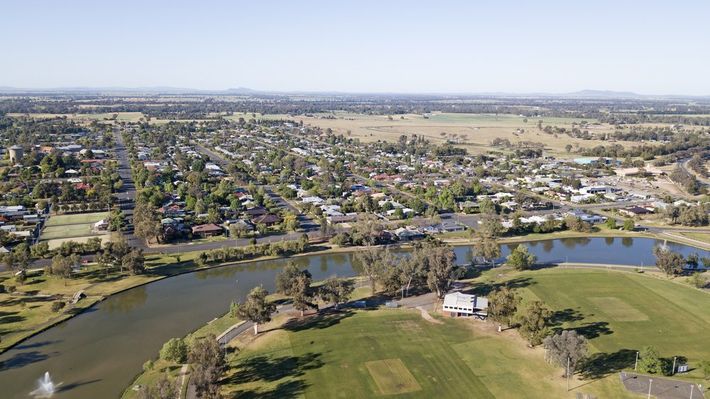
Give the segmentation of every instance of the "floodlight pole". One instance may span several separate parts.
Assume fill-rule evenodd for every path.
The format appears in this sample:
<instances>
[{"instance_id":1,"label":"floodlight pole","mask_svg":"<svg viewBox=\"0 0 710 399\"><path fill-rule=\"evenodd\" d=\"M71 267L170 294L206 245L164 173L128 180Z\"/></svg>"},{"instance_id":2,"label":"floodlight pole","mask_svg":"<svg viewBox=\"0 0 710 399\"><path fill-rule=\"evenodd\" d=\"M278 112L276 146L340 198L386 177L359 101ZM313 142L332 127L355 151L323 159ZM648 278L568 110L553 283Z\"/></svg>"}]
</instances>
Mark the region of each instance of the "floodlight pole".
<instances>
[{"instance_id":1,"label":"floodlight pole","mask_svg":"<svg viewBox=\"0 0 710 399\"><path fill-rule=\"evenodd\" d=\"M649 390L648 392L647 399L650 399L651 398L651 394L652 382L654 380L650 379L649 380Z\"/></svg>"}]
</instances>

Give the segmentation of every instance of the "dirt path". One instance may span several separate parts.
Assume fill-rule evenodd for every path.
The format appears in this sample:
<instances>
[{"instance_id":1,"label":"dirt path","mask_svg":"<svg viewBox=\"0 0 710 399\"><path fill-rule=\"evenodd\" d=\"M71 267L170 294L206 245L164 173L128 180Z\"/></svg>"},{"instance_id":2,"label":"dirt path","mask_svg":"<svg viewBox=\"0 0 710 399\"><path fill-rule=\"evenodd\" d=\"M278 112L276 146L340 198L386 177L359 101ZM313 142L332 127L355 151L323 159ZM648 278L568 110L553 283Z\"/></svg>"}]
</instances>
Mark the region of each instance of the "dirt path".
<instances>
[{"instance_id":1,"label":"dirt path","mask_svg":"<svg viewBox=\"0 0 710 399\"><path fill-rule=\"evenodd\" d=\"M181 368L179 373L180 377L180 386L179 391L182 398L182 393L187 379L188 373L188 364L183 364Z\"/></svg>"},{"instance_id":2,"label":"dirt path","mask_svg":"<svg viewBox=\"0 0 710 399\"><path fill-rule=\"evenodd\" d=\"M420 311L422 317L427 321L436 324L444 324L441 321L434 318L430 315L428 311L427 311L423 308L419 306L415 307Z\"/></svg>"}]
</instances>

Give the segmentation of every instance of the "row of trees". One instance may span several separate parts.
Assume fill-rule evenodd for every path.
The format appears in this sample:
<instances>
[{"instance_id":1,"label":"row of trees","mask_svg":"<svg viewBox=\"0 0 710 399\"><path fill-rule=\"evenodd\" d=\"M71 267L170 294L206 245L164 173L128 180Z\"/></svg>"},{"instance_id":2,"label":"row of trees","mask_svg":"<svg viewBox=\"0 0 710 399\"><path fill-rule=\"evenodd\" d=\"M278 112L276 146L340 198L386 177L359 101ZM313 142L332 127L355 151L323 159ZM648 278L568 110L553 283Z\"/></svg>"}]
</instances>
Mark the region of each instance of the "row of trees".
<instances>
[{"instance_id":1,"label":"row of trees","mask_svg":"<svg viewBox=\"0 0 710 399\"><path fill-rule=\"evenodd\" d=\"M378 285L386 293L392 295L399 292L403 298L412 290L427 288L441 299L455 280L461 277L465 271L462 267L455 265L455 255L452 248L436 241L425 241L416 244L411 256L403 257L392 254L387 247L369 247L356 254L355 258L362 274L368 278L374 296Z\"/></svg>"}]
</instances>

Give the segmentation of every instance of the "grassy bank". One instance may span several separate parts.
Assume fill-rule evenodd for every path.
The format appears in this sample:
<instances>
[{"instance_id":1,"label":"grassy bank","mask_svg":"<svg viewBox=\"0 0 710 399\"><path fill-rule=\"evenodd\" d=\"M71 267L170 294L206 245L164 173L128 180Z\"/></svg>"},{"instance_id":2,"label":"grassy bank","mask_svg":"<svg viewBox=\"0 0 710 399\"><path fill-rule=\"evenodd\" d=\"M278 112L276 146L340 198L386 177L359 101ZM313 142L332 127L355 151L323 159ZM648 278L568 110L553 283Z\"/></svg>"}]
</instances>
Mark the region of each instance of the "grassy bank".
<instances>
[{"instance_id":1,"label":"grassy bank","mask_svg":"<svg viewBox=\"0 0 710 399\"><path fill-rule=\"evenodd\" d=\"M502 284L510 284L523 296L523 304L538 298L554 311L553 328L575 329L590 340L589 360L571 382L571 391L567 392L561 369L546 363L542 347L529 348L513 328L497 334L494 323L468 319L451 319L434 314L439 323L424 320L418 311L388 309L348 311L272 324L255 338L248 332L237 345L241 350L228 356L229 368L222 382L225 397L304 397L366 398L384 395L406 395L410 397L448 397L507 398L530 397L568 398L582 393L600 397L635 397L623 389L616 373L624 369L633 369L636 351L647 345L654 345L663 357L684 356L693 365L710 357L710 352L704 343L710 324L710 312L705 305L708 293L678 285L657 276L627 272L551 269L523 272L497 269L470 281L474 290L483 294ZM698 369L677 378L706 385Z\"/></svg>"},{"instance_id":2,"label":"grassy bank","mask_svg":"<svg viewBox=\"0 0 710 399\"><path fill-rule=\"evenodd\" d=\"M46 276L41 272L33 272L24 284L17 282L10 272L0 273L0 284L15 287L15 293L0 293L0 304L3 308L0 312L0 353L27 338L41 331L73 316L110 295L163 278L204 269L228 265L276 258L266 257L222 264L214 264L200 268L193 262L201 251L192 251L173 255L153 254L146 256L147 273L137 276L131 276L115 272L107 273L94 265L89 265L70 279ZM500 243L508 243L552 239L580 237L634 237L661 238L652 234L646 233L611 230L602 227L595 232L585 233L566 231L547 234L534 234L500 239ZM354 252L362 249L357 247L339 247L326 244L317 247L312 251L292 256L294 257L331 253ZM82 290L88 297L56 313L51 310L54 301L69 301L73 295ZM472 245L475 239L458 237L445 239L451 245ZM678 241L688 246L693 243Z\"/></svg>"}]
</instances>

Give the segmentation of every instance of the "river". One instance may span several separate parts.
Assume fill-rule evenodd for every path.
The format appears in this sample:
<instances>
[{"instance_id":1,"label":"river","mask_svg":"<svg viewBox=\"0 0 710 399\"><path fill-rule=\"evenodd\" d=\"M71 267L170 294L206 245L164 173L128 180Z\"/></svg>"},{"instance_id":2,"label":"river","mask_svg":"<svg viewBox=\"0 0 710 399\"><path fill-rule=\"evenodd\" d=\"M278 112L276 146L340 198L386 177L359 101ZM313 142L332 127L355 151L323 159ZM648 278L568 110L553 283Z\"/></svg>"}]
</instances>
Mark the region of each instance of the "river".
<instances>
[{"instance_id":1,"label":"river","mask_svg":"<svg viewBox=\"0 0 710 399\"><path fill-rule=\"evenodd\" d=\"M24 342L0 356L0 397L5 398L26 398L44 372L49 371L54 381L62 384L54 397L83 399L116 398L131 382L145 361L156 356L162 344L172 337L181 337L227 311L231 301L242 299L251 288L260 284L273 291L275 276L288 260L280 259L224 267L172 277L129 290L111 297L83 313ZM572 238L525 243L541 262L561 262L606 263L645 266L654 264L652 249L659 241L646 238ZM353 253L335 253L292 258L294 262L309 269L316 281L335 275L342 277L358 274L352 265ZM668 243L669 248L685 255L694 252L702 256L710 256L708 252L683 245ZM458 263L468 263L473 255L472 247L459 246L455 248ZM504 244L502 248L503 255L507 255L516 244Z\"/></svg>"}]
</instances>

